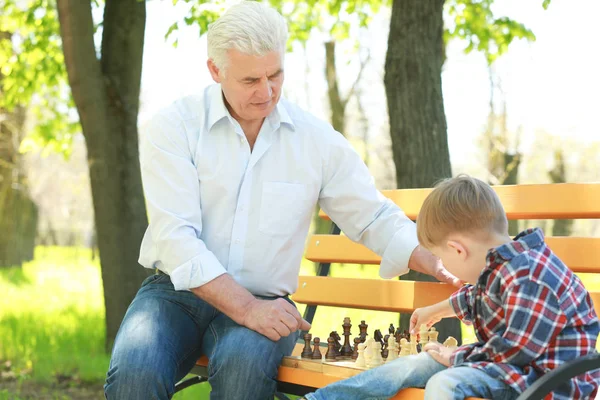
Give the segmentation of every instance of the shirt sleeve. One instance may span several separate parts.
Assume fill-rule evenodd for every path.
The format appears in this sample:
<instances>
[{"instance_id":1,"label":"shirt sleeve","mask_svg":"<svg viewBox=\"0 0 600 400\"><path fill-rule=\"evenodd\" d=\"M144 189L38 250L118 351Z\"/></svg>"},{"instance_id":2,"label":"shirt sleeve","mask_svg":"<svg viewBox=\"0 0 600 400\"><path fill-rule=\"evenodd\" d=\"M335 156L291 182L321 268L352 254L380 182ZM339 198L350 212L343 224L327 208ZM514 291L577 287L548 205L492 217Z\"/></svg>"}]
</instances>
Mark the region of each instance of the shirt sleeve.
<instances>
[{"instance_id":1,"label":"shirt sleeve","mask_svg":"<svg viewBox=\"0 0 600 400\"><path fill-rule=\"evenodd\" d=\"M473 296L474 286L470 284L466 284L458 290L452 294L449 300L450 304L456 315L461 321L468 324L472 324Z\"/></svg>"},{"instance_id":2,"label":"shirt sleeve","mask_svg":"<svg viewBox=\"0 0 600 400\"><path fill-rule=\"evenodd\" d=\"M155 248L154 263L158 263L165 272L169 274L176 290L187 290L200 286L227 272L223 266L200 238L202 230L202 215L198 177L193 161L185 130L177 115L163 112L152 119L141 132L140 160L142 179L149 218L149 229Z\"/></svg>"},{"instance_id":3,"label":"shirt sleeve","mask_svg":"<svg viewBox=\"0 0 600 400\"><path fill-rule=\"evenodd\" d=\"M503 331L491 336L487 342L464 347L464 351L459 348L453 355L453 364L459 364L463 362L474 362L489 361L497 363L508 363L518 366L525 366L531 363L547 350L549 344L553 342L566 325L567 319L555 294L544 285L536 282L526 281L506 289L503 295L503 314L506 327Z\"/></svg>"},{"instance_id":4,"label":"shirt sleeve","mask_svg":"<svg viewBox=\"0 0 600 400\"><path fill-rule=\"evenodd\" d=\"M342 135L334 131L329 153L325 158L324 177L319 199L320 206L350 239L363 245L382 257L380 268L380 277L390 278L408 273L408 264L411 254L418 244L415 225L398 206L381 194L376 188L374 180L365 164L357 153Z\"/></svg>"}]
</instances>

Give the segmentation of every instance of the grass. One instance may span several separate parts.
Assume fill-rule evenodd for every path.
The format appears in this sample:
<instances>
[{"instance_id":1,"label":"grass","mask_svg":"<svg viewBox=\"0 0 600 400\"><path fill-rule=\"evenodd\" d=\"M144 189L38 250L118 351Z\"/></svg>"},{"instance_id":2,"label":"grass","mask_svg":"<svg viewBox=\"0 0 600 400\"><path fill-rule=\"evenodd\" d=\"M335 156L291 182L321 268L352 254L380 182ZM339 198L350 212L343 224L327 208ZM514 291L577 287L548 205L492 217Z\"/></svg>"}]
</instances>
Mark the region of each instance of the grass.
<instances>
[{"instance_id":1,"label":"grass","mask_svg":"<svg viewBox=\"0 0 600 400\"><path fill-rule=\"evenodd\" d=\"M35 384L35 398L61 399L80 398L103 398L101 388L109 362L109 356L104 353L104 308L100 269L98 261L91 261L91 253L85 249L73 248L39 247L36 251L35 260L26 264L21 268L0 268L0 399L25 399L31 392L30 385ZM363 310L348 310L330 307L319 307L311 331L316 335L326 336L332 329L341 332L342 318L349 316L355 326L362 320L367 320L370 333L375 329L386 331L390 323L397 324L398 314ZM343 265L334 265L330 273L334 276L377 278L377 268L373 266ZM207 399L210 388L206 382L190 388L175 396L175 400ZM600 289L600 275L582 276L587 287ZM312 263L305 261L301 269L301 274L315 274ZM87 394L82 397L68 390L89 386ZM474 341L474 336L471 329L465 328L462 335L466 341ZM46 397L38 397L41 391L48 392ZM304 305L298 305L300 312L304 311Z\"/></svg>"}]
</instances>

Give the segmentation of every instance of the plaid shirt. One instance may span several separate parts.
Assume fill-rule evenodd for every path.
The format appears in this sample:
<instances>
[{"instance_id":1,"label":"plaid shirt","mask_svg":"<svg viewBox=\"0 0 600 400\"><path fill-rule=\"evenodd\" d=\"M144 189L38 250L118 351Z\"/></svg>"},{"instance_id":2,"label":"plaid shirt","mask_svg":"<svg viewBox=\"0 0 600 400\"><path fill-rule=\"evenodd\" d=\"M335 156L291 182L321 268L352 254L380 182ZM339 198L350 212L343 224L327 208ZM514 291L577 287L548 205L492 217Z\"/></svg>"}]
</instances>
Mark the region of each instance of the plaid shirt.
<instances>
[{"instance_id":1,"label":"plaid shirt","mask_svg":"<svg viewBox=\"0 0 600 400\"><path fill-rule=\"evenodd\" d=\"M475 285L465 285L451 296L450 302L460 320L474 325L478 343L463 345L452 354L451 363L454 367L467 366L476 368L522 392L541 376L565 362L594 352L600 326L590 297L579 278L569 270L544 242L544 235L540 229L530 229L519 234L514 241L490 250L486 260L486 266ZM593 398L597 392L600 381L600 369L572 379L545 399L584 399Z\"/></svg>"}]
</instances>

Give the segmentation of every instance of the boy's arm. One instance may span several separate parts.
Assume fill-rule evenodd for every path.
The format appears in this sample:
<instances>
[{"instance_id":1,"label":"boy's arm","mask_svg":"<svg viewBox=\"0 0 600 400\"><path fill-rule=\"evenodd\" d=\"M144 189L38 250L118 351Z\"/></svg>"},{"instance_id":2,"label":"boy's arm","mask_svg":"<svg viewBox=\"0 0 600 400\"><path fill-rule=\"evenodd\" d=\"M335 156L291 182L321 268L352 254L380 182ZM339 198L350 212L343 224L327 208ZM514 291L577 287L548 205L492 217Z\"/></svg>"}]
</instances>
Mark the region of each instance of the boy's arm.
<instances>
[{"instance_id":1,"label":"boy's arm","mask_svg":"<svg viewBox=\"0 0 600 400\"><path fill-rule=\"evenodd\" d=\"M473 297L474 286L470 284L466 284L458 290L452 294L449 300L453 314L449 316L454 316L458 317L461 321L469 325L472 323Z\"/></svg>"},{"instance_id":2,"label":"boy's arm","mask_svg":"<svg viewBox=\"0 0 600 400\"><path fill-rule=\"evenodd\" d=\"M441 318L454 317L455 313L449 301L445 300L430 306L415 309L411 317L410 322L409 331L413 334L417 333L417 329L423 324L427 325L428 327L439 321Z\"/></svg>"},{"instance_id":3,"label":"boy's arm","mask_svg":"<svg viewBox=\"0 0 600 400\"><path fill-rule=\"evenodd\" d=\"M453 355L451 360L454 365L464 362L472 362L489 361L499 363L508 363L519 366L528 365L546 351L549 345L564 328L568 320L561 308L557 296L546 287L530 281L507 288L503 294L503 308L498 311L498 318L502 318L506 326L504 330L490 337L488 342L459 347Z\"/></svg>"}]
</instances>

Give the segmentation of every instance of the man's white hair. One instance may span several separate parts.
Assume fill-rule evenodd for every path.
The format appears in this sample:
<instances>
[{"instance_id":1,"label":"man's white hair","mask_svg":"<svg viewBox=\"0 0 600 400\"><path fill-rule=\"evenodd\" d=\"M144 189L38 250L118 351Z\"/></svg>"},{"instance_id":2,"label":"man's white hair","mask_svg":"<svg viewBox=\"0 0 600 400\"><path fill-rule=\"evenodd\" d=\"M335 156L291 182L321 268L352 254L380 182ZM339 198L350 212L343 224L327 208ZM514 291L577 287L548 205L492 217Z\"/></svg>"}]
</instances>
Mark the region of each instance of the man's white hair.
<instances>
[{"instance_id":1,"label":"man's white hair","mask_svg":"<svg viewBox=\"0 0 600 400\"><path fill-rule=\"evenodd\" d=\"M225 71L228 60L227 51L233 49L248 55L263 56L272 51L279 51L284 56L288 35L287 24L283 16L274 9L257 1L243 1L232 6L216 21L209 26L207 35L208 49L208 56L220 70Z\"/></svg>"}]
</instances>

